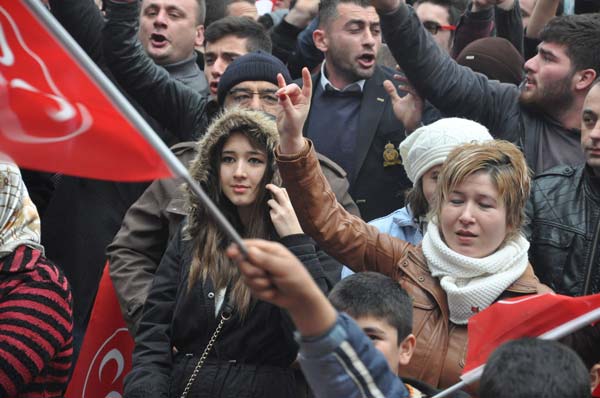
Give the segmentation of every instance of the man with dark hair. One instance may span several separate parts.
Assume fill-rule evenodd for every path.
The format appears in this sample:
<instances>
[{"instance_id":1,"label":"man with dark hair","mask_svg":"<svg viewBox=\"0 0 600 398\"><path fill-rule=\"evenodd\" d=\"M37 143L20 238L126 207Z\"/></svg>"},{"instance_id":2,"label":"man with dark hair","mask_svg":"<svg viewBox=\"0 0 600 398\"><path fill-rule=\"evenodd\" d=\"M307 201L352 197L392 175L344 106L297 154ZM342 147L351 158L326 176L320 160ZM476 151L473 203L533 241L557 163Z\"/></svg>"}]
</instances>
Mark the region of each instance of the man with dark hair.
<instances>
[{"instance_id":1,"label":"man with dark hair","mask_svg":"<svg viewBox=\"0 0 600 398\"><path fill-rule=\"evenodd\" d=\"M558 166L539 175L533 182L531 193L526 209L528 222L523 231L530 242L529 257L537 276L557 293L574 296L586 295L600 293L600 135L600 79L597 79L588 93L583 104L581 120L581 146L587 163L575 167L567 166Z\"/></svg>"},{"instance_id":2,"label":"man with dark hair","mask_svg":"<svg viewBox=\"0 0 600 398\"><path fill-rule=\"evenodd\" d=\"M387 79L391 79L395 71L376 65L376 58L381 45L381 32L378 16L367 0L322 0L319 6L319 27L312 33L316 47L324 53L325 59L320 72L312 76L314 89L310 111L304 132L314 143L317 150L329 157L345 169L350 179L350 193L360 209L362 216L366 221L387 214L403 205L403 191L411 185L399 160L399 155L396 149L405 136L404 127L396 118L392 109L392 102L382 83Z\"/></svg>"},{"instance_id":3,"label":"man with dark hair","mask_svg":"<svg viewBox=\"0 0 600 398\"><path fill-rule=\"evenodd\" d=\"M414 3L415 12L425 28L429 31L438 45L443 49L449 53L451 52L456 26L460 17L460 11L452 4L450 0L419 0Z\"/></svg>"},{"instance_id":4,"label":"man with dark hair","mask_svg":"<svg viewBox=\"0 0 600 398\"><path fill-rule=\"evenodd\" d=\"M401 0L372 0L381 16L383 31L387 42L400 66L417 91L446 116L457 116L472 119L486 126L495 137L509 140L518 145L524 152L531 170L538 173L560 164L577 165L584 159L579 143L579 122L583 101L600 69L600 15L589 14L559 17L551 21L544 31L538 54L525 63L527 78L521 88L490 80L463 67L458 66L448 55L440 51L421 25L413 10Z\"/></svg>"},{"instance_id":5,"label":"man with dark hair","mask_svg":"<svg viewBox=\"0 0 600 398\"><path fill-rule=\"evenodd\" d=\"M531 338L525 338L505 343L493 352L486 363L480 383L479 398L582 398L591 397L590 376L584 364L574 351L558 342Z\"/></svg>"},{"instance_id":6,"label":"man with dark hair","mask_svg":"<svg viewBox=\"0 0 600 398\"><path fill-rule=\"evenodd\" d=\"M204 71L209 87L211 97L216 96L219 79L229 64L236 58L249 52L262 51L266 53L271 53L272 47L270 37L260 24L248 18L238 17L227 17L215 22L208 27L205 33L205 51L204 55L205 65Z\"/></svg>"}]
</instances>

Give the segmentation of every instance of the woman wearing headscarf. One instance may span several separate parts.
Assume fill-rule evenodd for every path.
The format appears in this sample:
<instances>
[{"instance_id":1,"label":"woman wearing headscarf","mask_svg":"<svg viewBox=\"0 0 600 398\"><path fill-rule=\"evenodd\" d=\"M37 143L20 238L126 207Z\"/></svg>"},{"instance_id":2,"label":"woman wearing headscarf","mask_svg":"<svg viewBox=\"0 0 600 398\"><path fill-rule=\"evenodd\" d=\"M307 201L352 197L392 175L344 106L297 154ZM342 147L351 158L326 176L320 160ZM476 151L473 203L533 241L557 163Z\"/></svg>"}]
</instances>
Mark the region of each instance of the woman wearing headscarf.
<instances>
[{"instance_id":1,"label":"woman wearing headscarf","mask_svg":"<svg viewBox=\"0 0 600 398\"><path fill-rule=\"evenodd\" d=\"M40 220L36 209L29 196L18 168L8 161L0 160L0 397L62 397L66 388L71 364L72 350L72 300L69 285L63 273L44 256L44 250L40 243Z\"/></svg>"}]
</instances>

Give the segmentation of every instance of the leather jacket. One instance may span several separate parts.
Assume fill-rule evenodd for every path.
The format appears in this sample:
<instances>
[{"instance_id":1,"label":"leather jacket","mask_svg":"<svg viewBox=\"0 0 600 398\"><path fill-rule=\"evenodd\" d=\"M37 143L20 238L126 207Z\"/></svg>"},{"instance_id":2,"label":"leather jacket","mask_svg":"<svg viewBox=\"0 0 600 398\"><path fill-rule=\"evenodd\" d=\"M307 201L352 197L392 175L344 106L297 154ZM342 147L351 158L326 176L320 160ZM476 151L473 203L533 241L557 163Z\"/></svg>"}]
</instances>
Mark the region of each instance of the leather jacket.
<instances>
[{"instance_id":1,"label":"leather jacket","mask_svg":"<svg viewBox=\"0 0 600 398\"><path fill-rule=\"evenodd\" d=\"M409 366L400 370L401 376L415 378L435 387L444 388L458 382L464 364L467 348L467 327L450 323L447 297L438 280L431 275L420 246L415 246L386 234L356 217L350 215L338 204L318 166L312 145L309 140L309 145L301 153L288 156L280 154L276 151L279 170L304 231L316 240L322 249L355 271L375 271L389 276L397 280L413 299L413 332L417 339L417 345ZM540 283L529 266L524 274L497 299L519 295L547 292L548 288Z\"/></svg>"},{"instance_id":2,"label":"leather jacket","mask_svg":"<svg viewBox=\"0 0 600 398\"><path fill-rule=\"evenodd\" d=\"M592 174L589 168L582 165L578 167L562 166L550 169L536 177L533 183L531 195L526 208L528 224L523 230L530 243L530 260L537 274L543 283L547 284L558 293L573 296L588 295L600 292L600 252L599 248L600 236L600 182Z\"/></svg>"}]
</instances>

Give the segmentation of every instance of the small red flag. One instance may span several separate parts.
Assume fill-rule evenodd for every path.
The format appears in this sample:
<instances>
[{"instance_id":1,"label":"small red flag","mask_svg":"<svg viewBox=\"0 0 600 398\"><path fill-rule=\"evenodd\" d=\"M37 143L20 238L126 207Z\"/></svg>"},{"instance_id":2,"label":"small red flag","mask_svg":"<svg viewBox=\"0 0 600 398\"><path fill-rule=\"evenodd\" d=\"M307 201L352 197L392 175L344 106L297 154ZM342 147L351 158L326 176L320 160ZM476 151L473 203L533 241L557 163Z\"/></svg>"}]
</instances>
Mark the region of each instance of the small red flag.
<instances>
[{"instance_id":1,"label":"small red flag","mask_svg":"<svg viewBox=\"0 0 600 398\"><path fill-rule=\"evenodd\" d=\"M78 360L65 396L67 398L121 397L123 393L123 384L124 378L132 368L131 360L134 344L123 319L116 294L109 273L108 264L104 271Z\"/></svg>"},{"instance_id":2,"label":"small red flag","mask_svg":"<svg viewBox=\"0 0 600 398\"><path fill-rule=\"evenodd\" d=\"M571 297L549 293L540 295L530 295L499 301L469 319L468 324L468 346L466 364L463 370L463 375L485 363L493 350L506 341L523 337L537 337L570 321L600 308L600 294L578 297Z\"/></svg>"},{"instance_id":3,"label":"small red flag","mask_svg":"<svg viewBox=\"0 0 600 398\"><path fill-rule=\"evenodd\" d=\"M172 176L171 172L155 150L112 103L105 94L73 57L22 0L2 1L0 8L0 150L10 156L21 167L85 177L118 181L140 181Z\"/></svg>"}]
</instances>

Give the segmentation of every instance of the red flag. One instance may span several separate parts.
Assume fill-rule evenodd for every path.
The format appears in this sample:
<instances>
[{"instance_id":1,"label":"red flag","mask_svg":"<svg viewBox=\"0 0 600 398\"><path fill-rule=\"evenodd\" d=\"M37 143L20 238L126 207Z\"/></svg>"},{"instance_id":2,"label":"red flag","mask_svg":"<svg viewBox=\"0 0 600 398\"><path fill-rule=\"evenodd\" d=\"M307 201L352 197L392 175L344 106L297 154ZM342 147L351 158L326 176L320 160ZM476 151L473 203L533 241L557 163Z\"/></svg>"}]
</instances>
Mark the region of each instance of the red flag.
<instances>
[{"instance_id":1,"label":"red flag","mask_svg":"<svg viewBox=\"0 0 600 398\"><path fill-rule=\"evenodd\" d=\"M0 8L0 148L22 167L86 177L119 181L139 181L171 176L171 172L155 150L120 112L88 74L22 0L2 1Z\"/></svg>"},{"instance_id":2,"label":"red flag","mask_svg":"<svg viewBox=\"0 0 600 398\"><path fill-rule=\"evenodd\" d=\"M64 397L71 398L121 397L123 393L123 379L131 369L131 359L134 343L125 325L109 273L109 269L107 264L103 274L79 357L66 393Z\"/></svg>"},{"instance_id":3,"label":"red flag","mask_svg":"<svg viewBox=\"0 0 600 398\"><path fill-rule=\"evenodd\" d=\"M484 364L493 350L506 341L523 337L537 337L561 325L581 316L600 309L600 294L578 297L570 297L549 293L540 295L530 295L499 301L469 319L468 326L468 347L466 364L463 370L463 379L467 373Z\"/></svg>"}]
</instances>

